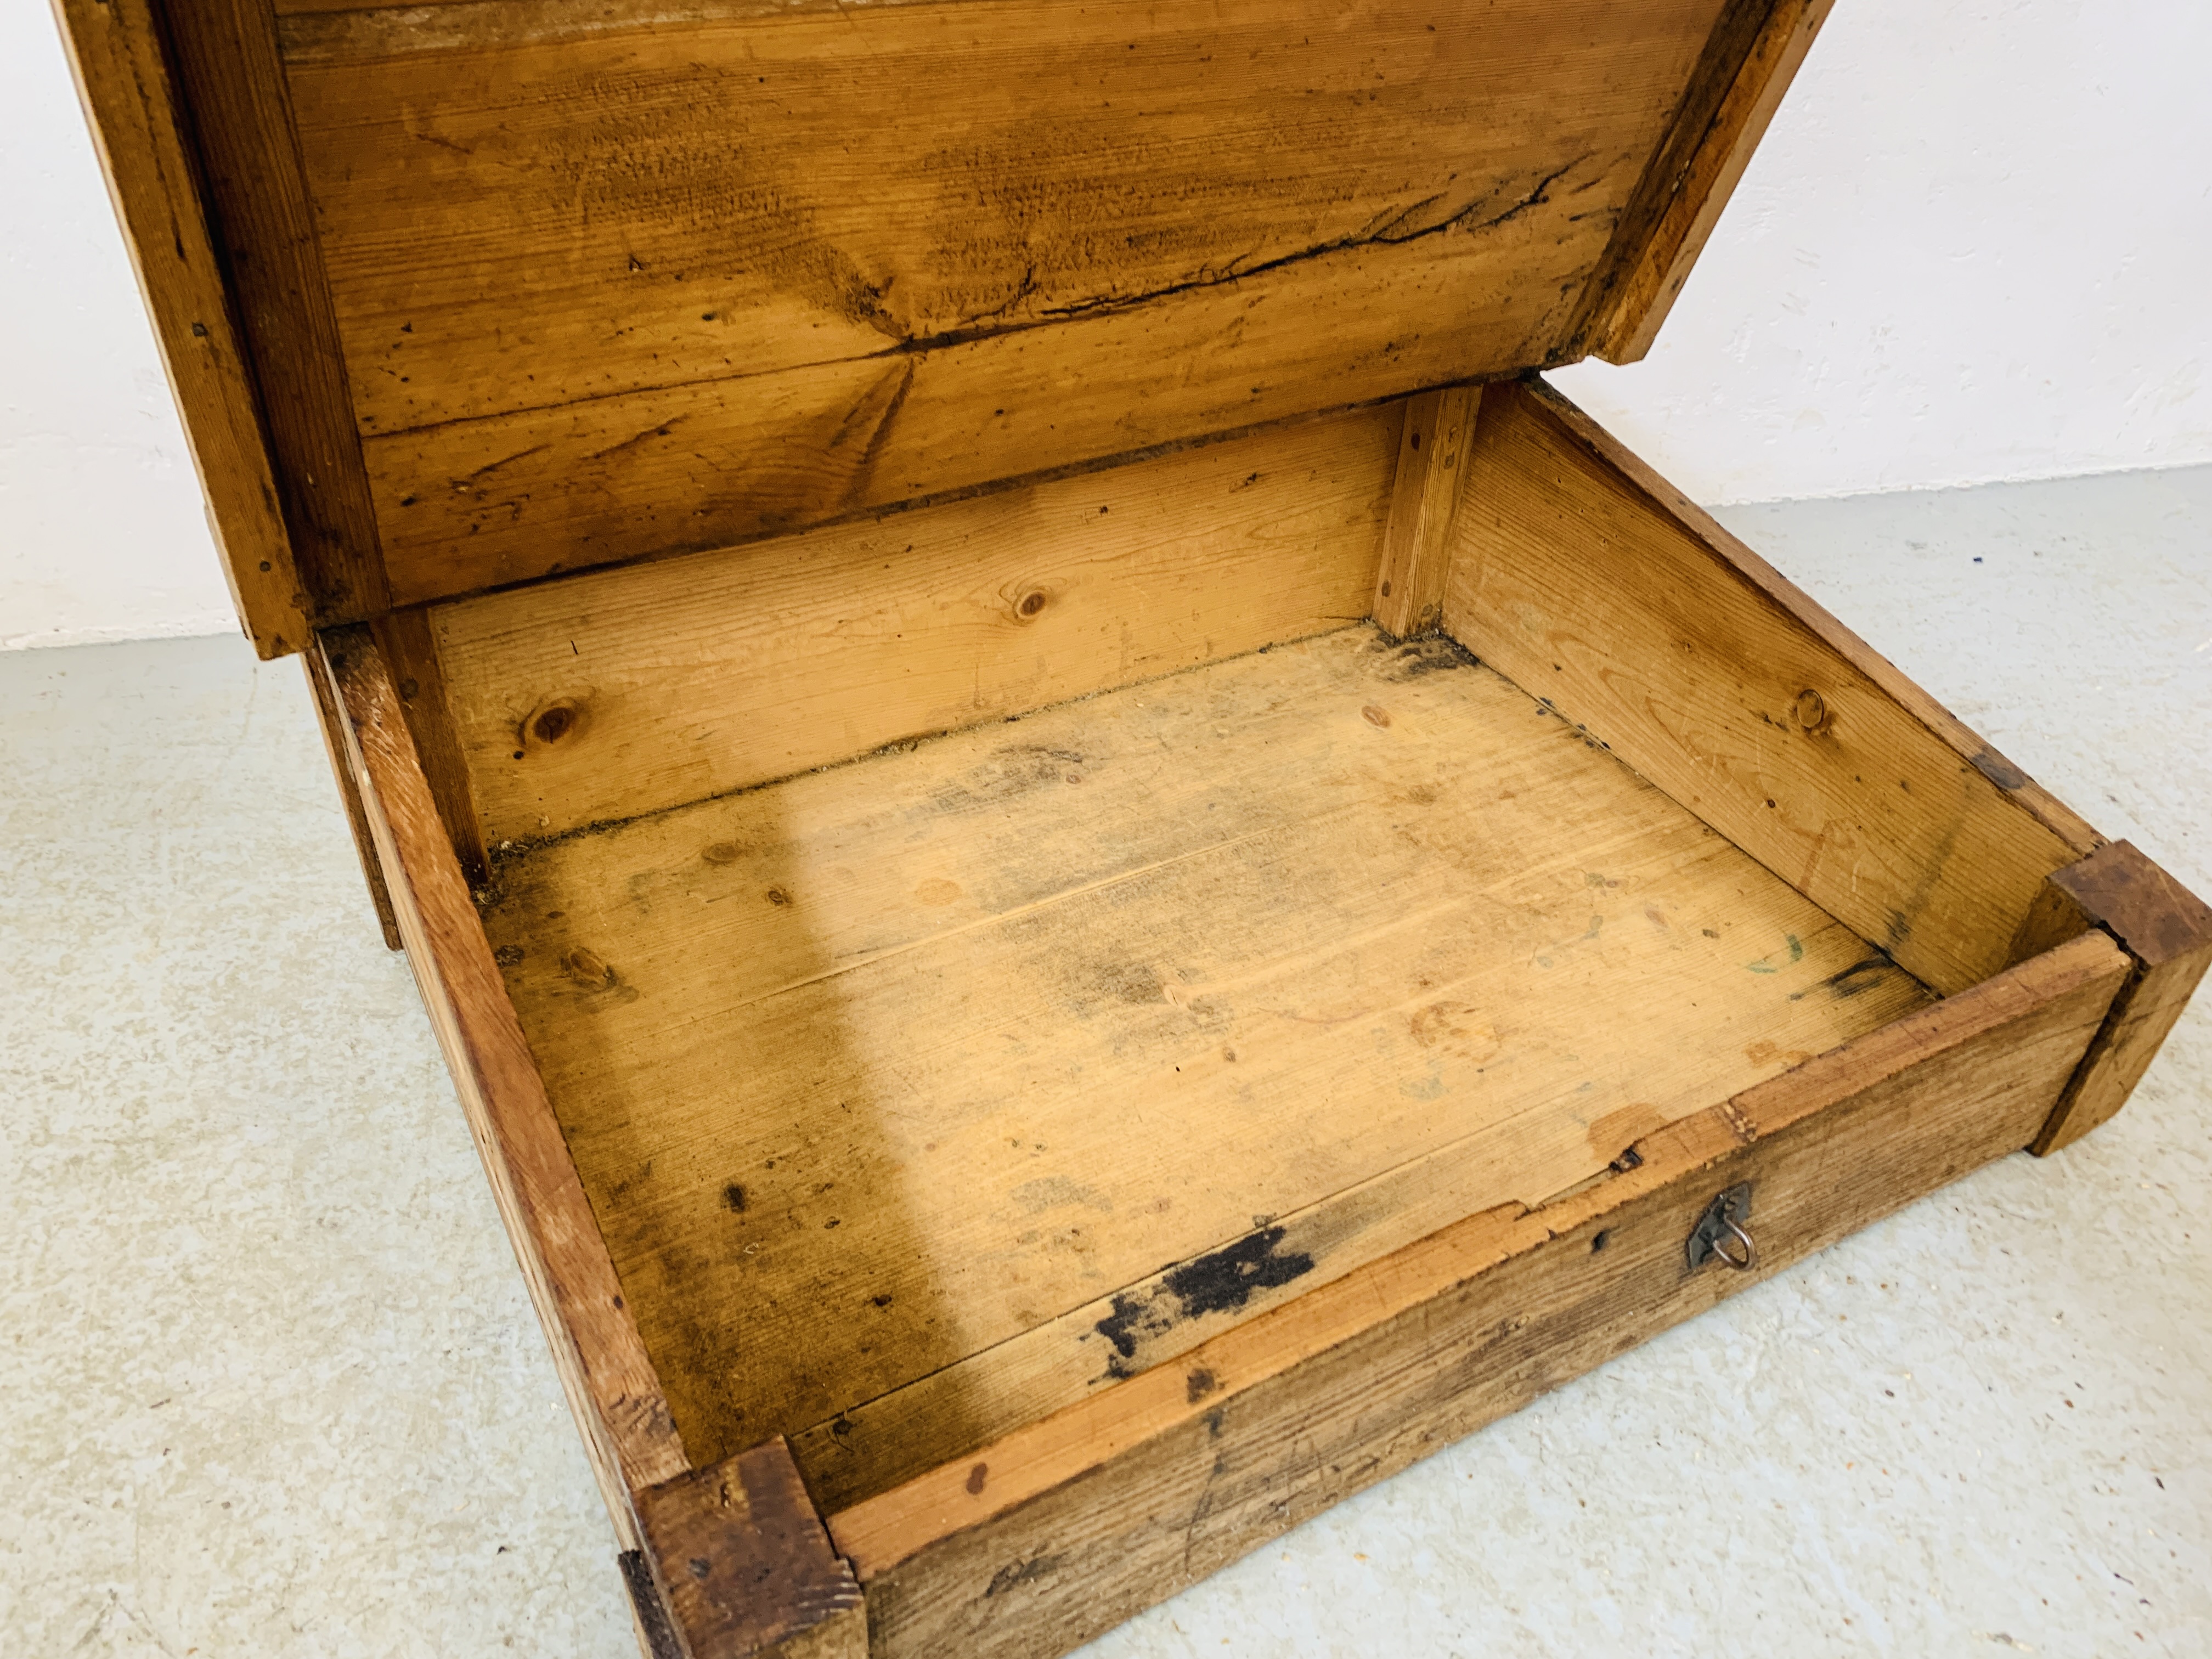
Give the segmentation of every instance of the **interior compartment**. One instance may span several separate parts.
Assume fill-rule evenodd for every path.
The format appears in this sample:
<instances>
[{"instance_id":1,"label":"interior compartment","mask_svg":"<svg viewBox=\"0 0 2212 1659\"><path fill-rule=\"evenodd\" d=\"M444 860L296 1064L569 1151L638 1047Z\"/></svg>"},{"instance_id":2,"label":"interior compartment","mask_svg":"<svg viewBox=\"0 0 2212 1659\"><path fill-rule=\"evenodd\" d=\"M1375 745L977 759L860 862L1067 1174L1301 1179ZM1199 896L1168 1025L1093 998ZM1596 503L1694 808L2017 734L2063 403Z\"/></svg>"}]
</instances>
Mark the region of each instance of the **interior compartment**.
<instances>
[{"instance_id":1,"label":"interior compartment","mask_svg":"<svg viewBox=\"0 0 2212 1659\"><path fill-rule=\"evenodd\" d=\"M700 1465L783 1434L823 1506L860 1502L1473 1213L1539 1204L1633 1162L1639 1139L2000 969L2042 874L2066 856L2039 793L1891 691L1891 671L1686 505L1666 499L1570 408L1534 387L1485 392L1457 505L1414 558L1400 544L1422 413L1396 405L763 546L579 578L440 608L420 630L448 721L422 744L458 842L488 841L484 927L690 1457ZM1361 619L1383 583L1423 571L1447 630L1401 642Z\"/></svg>"},{"instance_id":2,"label":"interior compartment","mask_svg":"<svg viewBox=\"0 0 2212 1659\"><path fill-rule=\"evenodd\" d=\"M1400 646L1362 626L537 847L503 864L486 925L633 1306L695 1456L720 1455L780 1432L800 1440L811 1477L847 1501L1199 1340L1218 1318L1306 1288L1475 1210L1541 1200L1597 1173L1649 1131L1900 1015L1926 996L1912 978L1521 690L1438 638ZM805 1433L925 1378L928 1399L879 1409L866 1431Z\"/></svg>"}]
</instances>

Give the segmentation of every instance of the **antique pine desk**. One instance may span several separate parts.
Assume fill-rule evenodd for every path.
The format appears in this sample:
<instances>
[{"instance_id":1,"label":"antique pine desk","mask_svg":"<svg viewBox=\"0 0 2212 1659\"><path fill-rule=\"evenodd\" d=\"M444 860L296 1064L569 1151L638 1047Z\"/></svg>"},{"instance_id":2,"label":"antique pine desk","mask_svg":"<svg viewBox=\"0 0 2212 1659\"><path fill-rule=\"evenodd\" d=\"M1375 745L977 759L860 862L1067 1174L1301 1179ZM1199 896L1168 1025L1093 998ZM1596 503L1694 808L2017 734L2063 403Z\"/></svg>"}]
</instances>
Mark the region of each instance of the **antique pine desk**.
<instances>
[{"instance_id":1,"label":"antique pine desk","mask_svg":"<svg viewBox=\"0 0 2212 1659\"><path fill-rule=\"evenodd\" d=\"M386 937L408 951L609 1504L643 1644L653 1656L1048 1656L1085 1640L1344 1496L1990 1158L2063 1147L2120 1108L2212 956L2212 914L2124 842L2108 843L1551 390L1542 368L1644 352L1827 9L1824 0L60 0L68 34L247 630L262 653L306 656Z\"/></svg>"}]
</instances>

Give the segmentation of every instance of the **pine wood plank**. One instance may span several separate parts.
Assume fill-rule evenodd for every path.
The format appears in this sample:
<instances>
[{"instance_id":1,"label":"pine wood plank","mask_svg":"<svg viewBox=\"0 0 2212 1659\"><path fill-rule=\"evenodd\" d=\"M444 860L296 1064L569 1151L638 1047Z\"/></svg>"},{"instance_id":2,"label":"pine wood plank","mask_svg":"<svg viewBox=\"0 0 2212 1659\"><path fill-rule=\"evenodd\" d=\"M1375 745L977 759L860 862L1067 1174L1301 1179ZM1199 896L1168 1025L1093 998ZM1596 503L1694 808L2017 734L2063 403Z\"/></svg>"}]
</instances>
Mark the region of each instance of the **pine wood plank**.
<instances>
[{"instance_id":1,"label":"pine wood plank","mask_svg":"<svg viewBox=\"0 0 2212 1659\"><path fill-rule=\"evenodd\" d=\"M293 556L263 434L255 383L237 332L182 124L179 97L149 0L55 0L63 38L185 431L230 590L247 635L264 659L299 651L307 641L307 599Z\"/></svg>"},{"instance_id":2,"label":"pine wood plank","mask_svg":"<svg viewBox=\"0 0 2212 1659\"><path fill-rule=\"evenodd\" d=\"M1665 178L1665 206L1650 234L1638 238L1625 275L1611 292L1589 345L1595 355L1617 364L1641 361L1652 344L1832 5L1834 0L1777 0L1695 147L1678 171Z\"/></svg>"},{"instance_id":3,"label":"pine wood plank","mask_svg":"<svg viewBox=\"0 0 2212 1659\"><path fill-rule=\"evenodd\" d=\"M301 658L316 707L319 730L348 818L356 852L385 943L392 951L404 949L396 913L380 865L374 836L362 794L358 770L348 763L343 713L334 690L310 653Z\"/></svg>"},{"instance_id":4,"label":"pine wood plank","mask_svg":"<svg viewBox=\"0 0 2212 1659\"><path fill-rule=\"evenodd\" d=\"M847 1564L833 1553L821 1518L784 1442L773 1439L707 1468L684 1474L637 1495L639 1522L659 1573L655 1589L682 1632L684 1659L868 1659L867 1624L860 1591Z\"/></svg>"},{"instance_id":5,"label":"pine wood plank","mask_svg":"<svg viewBox=\"0 0 2212 1659\"><path fill-rule=\"evenodd\" d=\"M499 865L486 927L685 1440L703 1457L820 1424L927 1373L994 1351L891 1437L903 1459L1096 1387L1127 1368L1103 1333L1056 1320L1191 1258L1239 1247L1267 1258L1256 1293L1334 1273L1468 1207L1541 1200L1601 1170L1639 1133L1881 1023L1922 999L1911 980L1520 693L1439 641L1395 648L1363 627L531 849ZM1151 1297L1132 1354L1171 1351L1177 1303ZM1347 1198L1337 1215L1297 1213L1444 1148L1448 1163Z\"/></svg>"},{"instance_id":6,"label":"pine wood plank","mask_svg":"<svg viewBox=\"0 0 2212 1659\"><path fill-rule=\"evenodd\" d=\"M1622 759L1939 992L1953 994L2001 969L2045 877L2099 844L2093 832L1800 592L1547 387L1524 382L1486 392L1458 520L1445 623L1452 635L1611 747Z\"/></svg>"},{"instance_id":7,"label":"pine wood plank","mask_svg":"<svg viewBox=\"0 0 2212 1659\"><path fill-rule=\"evenodd\" d=\"M1355 1492L1979 1164L2018 1147L2035 1131L2127 973L2127 960L2102 937L2086 937L1645 1138L1639 1166L1532 1213L1504 1207L1465 1222L1214 1340L1189 1355L830 1520L836 1547L853 1562L869 1601L873 1654L1050 1655L1076 1645ZM1762 1265L1753 1273L1686 1267L1683 1242L1713 1194L1749 1181Z\"/></svg>"},{"instance_id":8,"label":"pine wood plank","mask_svg":"<svg viewBox=\"0 0 2212 1659\"><path fill-rule=\"evenodd\" d=\"M465 882L472 888L481 885L489 873L486 851L468 768L450 712L441 655L428 615L419 608L389 612L371 623L373 636L392 674L426 782L453 845Z\"/></svg>"},{"instance_id":9,"label":"pine wood plank","mask_svg":"<svg viewBox=\"0 0 2212 1659\"><path fill-rule=\"evenodd\" d=\"M1431 631L1440 623L1450 556L1450 532L1464 479L1464 463L1476 420L1480 388L1455 387L1415 396L1406 403L1401 447L1375 594L1373 618L1386 633L1401 639Z\"/></svg>"},{"instance_id":10,"label":"pine wood plank","mask_svg":"<svg viewBox=\"0 0 2212 1659\"><path fill-rule=\"evenodd\" d=\"M360 793L412 969L476 1140L507 1231L623 1548L640 1546L630 1493L683 1474L690 1463L599 1234L420 766L392 676L364 627L321 634L316 666L344 714L345 764Z\"/></svg>"},{"instance_id":11,"label":"pine wood plank","mask_svg":"<svg viewBox=\"0 0 2212 1659\"><path fill-rule=\"evenodd\" d=\"M2060 1150L2109 1120L2125 1104L2212 962L2212 908L2126 841L2112 843L2051 876L2045 893L2071 915L2068 933L2094 926L2112 935L2130 954L2135 969L2100 1032L2031 1149L2041 1156Z\"/></svg>"},{"instance_id":12,"label":"pine wood plank","mask_svg":"<svg viewBox=\"0 0 2212 1659\"><path fill-rule=\"evenodd\" d=\"M396 599L410 603L647 554L708 547L1208 433L1504 373L1554 357L1695 68L1723 0L1428 0L1421 5L1237 0L1203 10L1099 9L1073 0L1001 3L578 16L516 5L292 16L284 48Z\"/></svg>"},{"instance_id":13,"label":"pine wood plank","mask_svg":"<svg viewBox=\"0 0 2212 1659\"><path fill-rule=\"evenodd\" d=\"M739 550L615 570L441 606L433 614L460 751L490 841L531 838L683 804L862 754L889 743L975 724L1340 626L1366 612L1389 495L1401 415L1388 407L1160 458L1146 463Z\"/></svg>"},{"instance_id":14,"label":"pine wood plank","mask_svg":"<svg viewBox=\"0 0 2212 1659\"><path fill-rule=\"evenodd\" d=\"M390 599L333 304L318 235L317 209L301 173L287 78L278 57L276 20L268 0L160 0L167 48L181 89L228 287L251 362L279 497L311 617L319 623L362 618L388 608Z\"/></svg>"}]
</instances>

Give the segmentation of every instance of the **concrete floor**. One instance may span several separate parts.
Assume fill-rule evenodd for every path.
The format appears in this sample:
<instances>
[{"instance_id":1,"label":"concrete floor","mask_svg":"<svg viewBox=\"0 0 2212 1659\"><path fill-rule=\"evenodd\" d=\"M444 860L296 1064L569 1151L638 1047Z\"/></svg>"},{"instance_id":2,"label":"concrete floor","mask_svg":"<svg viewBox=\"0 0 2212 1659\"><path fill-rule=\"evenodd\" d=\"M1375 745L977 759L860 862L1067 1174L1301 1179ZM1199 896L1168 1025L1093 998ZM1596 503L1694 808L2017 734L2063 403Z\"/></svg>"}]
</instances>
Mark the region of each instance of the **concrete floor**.
<instances>
[{"instance_id":1,"label":"concrete floor","mask_svg":"<svg viewBox=\"0 0 2212 1659\"><path fill-rule=\"evenodd\" d=\"M257 665L240 641L207 639L0 655L0 1656L629 1657L635 1653L603 1515L404 963L380 944L295 663ZM1090 1659L1210 1654L1444 1655L2212 1655L2212 1002L2205 1000L2117 1122L2053 1161L2010 1158L1362 1496L1102 1640ZM2212 894L2212 469L1732 510L1733 526L2062 798Z\"/></svg>"}]
</instances>

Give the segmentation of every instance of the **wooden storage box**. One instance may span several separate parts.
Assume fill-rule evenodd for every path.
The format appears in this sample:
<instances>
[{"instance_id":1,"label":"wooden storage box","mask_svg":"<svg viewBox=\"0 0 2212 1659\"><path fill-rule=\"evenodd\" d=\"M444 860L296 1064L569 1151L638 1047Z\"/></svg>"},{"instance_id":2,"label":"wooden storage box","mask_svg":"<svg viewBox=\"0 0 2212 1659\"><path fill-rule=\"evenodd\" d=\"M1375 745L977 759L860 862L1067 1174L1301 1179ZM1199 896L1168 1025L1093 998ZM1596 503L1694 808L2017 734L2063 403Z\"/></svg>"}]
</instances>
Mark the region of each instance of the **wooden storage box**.
<instances>
[{"instance_id":1,"label":"wooden storage box","mask_svg":"<svg viewBox=\"0 0 2212 1659\"><path fill-rule=\"evenodd\" d=\"M387 934L409 951L606 1496L652 1655L1040 1655L1063 1650L1423 1453L1991 1158L2061 1146L2119 1108L2212 955L2212 915L2124 843L2107 843L1535 378L1548 364L1643 352L1822 17L1826 0L1239 0L1202 5L580 0L61 0L64 17L249 630L264 654L305 652Z\"/></svg>"}]
</instances>

